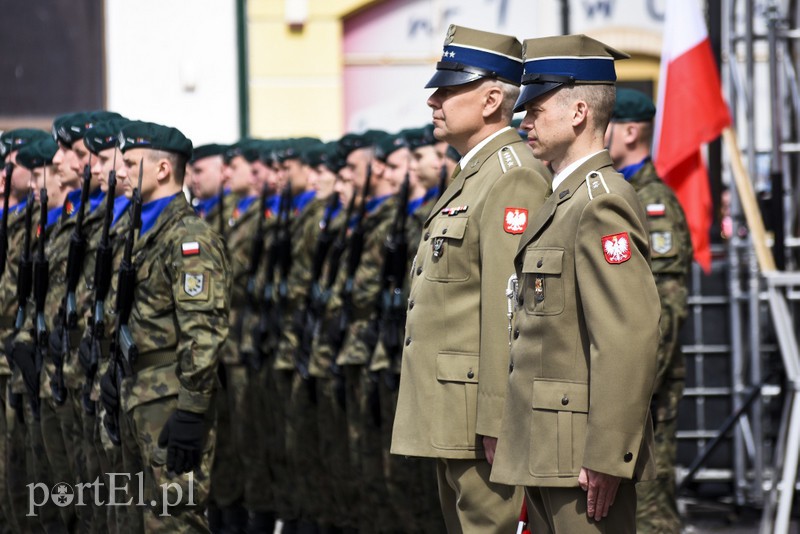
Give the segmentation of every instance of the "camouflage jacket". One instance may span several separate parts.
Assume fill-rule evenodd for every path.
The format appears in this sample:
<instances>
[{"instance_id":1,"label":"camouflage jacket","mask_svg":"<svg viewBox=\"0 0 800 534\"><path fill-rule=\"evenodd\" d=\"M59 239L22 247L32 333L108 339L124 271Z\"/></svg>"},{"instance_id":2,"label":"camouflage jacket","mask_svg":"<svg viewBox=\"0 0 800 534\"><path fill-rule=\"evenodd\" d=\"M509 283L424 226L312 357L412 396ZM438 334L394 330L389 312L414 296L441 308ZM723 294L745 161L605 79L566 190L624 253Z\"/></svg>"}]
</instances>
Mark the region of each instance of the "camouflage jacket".
<instances>
[{"instance_id":1,"label":"camouflage jacket","mask_svg":"<svg viewBox=\"0 0 800 534\"><path fill-rule=\"evenodd\" d=\"M133 375L122 381L121 397L123 409L127 411L143 403L174 395L178 396L177 408L202 414L208 410L217 381L217 368L219 352L228 335L231 283L231 270L218 235L196 215L182 194L177 194L159 215L153 227L136 241L133 252L133 262L137 271L133 307L128 325L139 354Z\"/></svg>"},{"instance_id":2,"label":"camouflage jacket","mask_svg":"<svg viewBox=\"0 0 800 534\"><path fill-rule=\"evenodd\" d=\"M658 357L657 386L667 376L680 379L685 373L683 359L675 356L679 331L687 312L687 278L693 256L693 249L685 215L672 189L658 177L652 161L648 161L630 180L646 212L651 251L651 267L654 274L662 308L661 329Z\"/></svg>"},{"instance_id":3,"label":"camouflage jacket","mask_svg":"<svg viewBox=\"0 0 800 534\"><path fill-rule=\"evenodd\" d=\"M352 314L342 347L335 362L339 365L362 365L369 364L377 343L377 309L382 283L382 271L386 238L391 230L398 203L396 197L391 197L366 216L364 230L364 248L353 281L352 304ZM337 294L341 295L347 275L346 270L347 260L346 255L337 284ZM337 299L338 306L343 306L341 299Z\"/></svg>"}]
</instances>

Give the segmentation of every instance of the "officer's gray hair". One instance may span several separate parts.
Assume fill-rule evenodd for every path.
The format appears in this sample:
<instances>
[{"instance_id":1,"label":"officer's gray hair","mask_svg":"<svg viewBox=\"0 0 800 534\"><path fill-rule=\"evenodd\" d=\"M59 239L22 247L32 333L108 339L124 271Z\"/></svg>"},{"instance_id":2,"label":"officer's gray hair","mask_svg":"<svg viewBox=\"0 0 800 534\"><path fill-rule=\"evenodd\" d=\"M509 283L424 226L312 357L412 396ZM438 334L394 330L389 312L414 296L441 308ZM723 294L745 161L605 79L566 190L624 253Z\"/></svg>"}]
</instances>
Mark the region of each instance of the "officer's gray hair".
<instances>
[{"instance_id":1,"label":"officer's gray hair","mask_svg":"<svg viewBox=\"0 0 800 534\"><path fill-rule=\"evenodd\" d=\"M510 123L513 118L514 113L513 109L520 92L519 86L502 81L498 79L486 79L486 84L490 87L498 87L502 92L503 96L503 100L501 104L500 111L504 122Z\"/></svg>"},{"instance_id":2,"label":"officer's gray hair","mask_svg":"<svg viewBox=\"0 0 800 534\"><path fill-rule=\"evenodd\" d=\"M610 120L614 107L616 95L616 91L615 86L611 85L588 84L562 87L558 92L558 97L563 105L567 105L572 102L579 100L585 101L591 111L590 116L594 117L592 126L596 131L604 133Z\"/></svg>"}]
</instances>

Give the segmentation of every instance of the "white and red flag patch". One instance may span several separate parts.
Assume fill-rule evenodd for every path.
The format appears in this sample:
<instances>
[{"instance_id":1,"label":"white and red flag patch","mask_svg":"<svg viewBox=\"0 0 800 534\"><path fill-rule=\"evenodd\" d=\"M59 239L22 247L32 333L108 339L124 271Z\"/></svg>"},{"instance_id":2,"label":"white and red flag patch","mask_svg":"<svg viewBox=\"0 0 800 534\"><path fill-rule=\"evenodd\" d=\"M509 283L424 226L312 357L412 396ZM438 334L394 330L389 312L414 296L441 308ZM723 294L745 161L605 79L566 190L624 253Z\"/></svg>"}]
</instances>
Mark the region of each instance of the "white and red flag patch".
<instances>
[{"instance_id":1,"label":"white and red flag patch","mask_svg":"<svg viewBox=\"0 0 800 534\"><path fill-rule=\"evenodd\" d=\"M523 208L505 207L504 226L504 231L511 234L522 234L526 229L528 221L528 210Z\"/></svg>"},{"instance_id":2,"label":"white and red flag patch","mask_svg":"<svg viewBox=\"0 0 800 534\"><path fill-rule=\"evenodd\" d=\"M631 253L628 232L624 232L602 237L602 246L606 261L611 264L617 264L622 263L630 259Z\"/></svg>"},{"instance_id":3,"label":"white and red flag patch","mask_svg":"<svg viewBox=\"0 0 800 534\"><path fill-rule=\"evenodd\" d=\"M196 242L186 242L182 243L181 247L183 256L187 256L196 255L200 253L200 248L199 243L195 241Z\"/></svg>"},{"instance_id":4,"label":"white and red flag patch","mask_svg":"<svg viewBox=\"0 0 800 534\"><path fill-rule=\"evenodd\" d=\"M652 204L647 204L646 209L647 215L651 217L664 216L666 211L665 205L662 203L654 203Z\"/></svg>"}]
</instances>

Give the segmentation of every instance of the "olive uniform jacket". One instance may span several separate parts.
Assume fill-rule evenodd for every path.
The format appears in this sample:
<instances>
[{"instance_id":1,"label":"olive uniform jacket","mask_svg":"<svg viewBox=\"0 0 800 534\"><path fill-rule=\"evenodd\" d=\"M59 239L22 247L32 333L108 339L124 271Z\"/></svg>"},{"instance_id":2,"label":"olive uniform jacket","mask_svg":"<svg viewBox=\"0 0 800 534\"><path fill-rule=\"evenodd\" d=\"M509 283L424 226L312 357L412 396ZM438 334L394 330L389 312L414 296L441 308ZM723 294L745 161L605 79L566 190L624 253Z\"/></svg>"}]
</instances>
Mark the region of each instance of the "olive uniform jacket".
<instances>
[{"instance_id":1,"label":"olive uniform jacket","mask_svg":"<svg viewBox=\"0 0 800 534\"><path fill-rule=\"evenodd\" d=\"M519 282L505 409L490 480L520 486L575 487L582 467L628 479L649 479L654 475L652 425L649 408L655 377L659 327L660 303L651 271L644 211L633 188L614 170L608 153L604 150L585 161L558 186L522 236L515 261Z\"/></svg>"},{"instance_id":2,"label":"olive uniform jacket","mask_svg":"<svg viewBox=\"0 0 800 534\"><path fill-rule=\"evenodd\" d=\"M495 436L499 433L508 364L509 326L505 293L509 278L514 274L513 261L519 239L528 221L543 203L549 187L549 172L532 154L515 130L507 129L493 138L472 157L443 194L423 224L422 236L412 268L398 403L393 430L391 453L404 455L456 459L484 458L481 435Z\"/></svg>"}]
</instances>

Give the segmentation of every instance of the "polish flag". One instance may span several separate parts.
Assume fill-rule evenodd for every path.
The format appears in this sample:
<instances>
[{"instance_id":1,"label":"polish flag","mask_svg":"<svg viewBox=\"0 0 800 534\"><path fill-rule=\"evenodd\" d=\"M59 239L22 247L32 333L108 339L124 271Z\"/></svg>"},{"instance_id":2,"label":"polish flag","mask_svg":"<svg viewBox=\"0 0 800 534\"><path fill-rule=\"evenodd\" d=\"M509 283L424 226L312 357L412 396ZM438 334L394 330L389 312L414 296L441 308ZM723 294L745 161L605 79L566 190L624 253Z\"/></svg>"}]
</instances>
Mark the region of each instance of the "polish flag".
<instances>
[{"instance_id":1,"label":"polish flag","mask_svg":"<svg viewBox=\"0 0 800 534\"><path fill-rule=\"evenodd\" d=\"M665 17L655 132L654 161L658 174L672 187L686 214L694 249L695 259L707 273L711 266L710 241L710 230L713 208L708 177L701 153L701 146L719 137L723 129L731 124L730 113L722 95L717 65L712 50L699 0L671 0L665 3Z\"/></svg>"}]
</instances>

